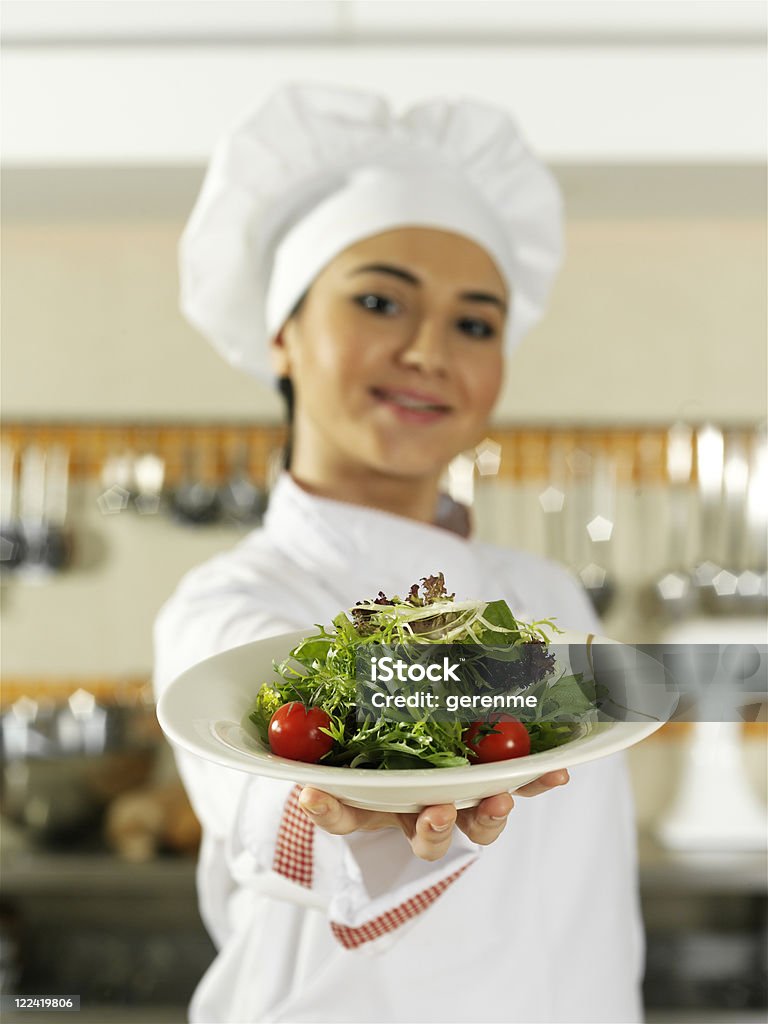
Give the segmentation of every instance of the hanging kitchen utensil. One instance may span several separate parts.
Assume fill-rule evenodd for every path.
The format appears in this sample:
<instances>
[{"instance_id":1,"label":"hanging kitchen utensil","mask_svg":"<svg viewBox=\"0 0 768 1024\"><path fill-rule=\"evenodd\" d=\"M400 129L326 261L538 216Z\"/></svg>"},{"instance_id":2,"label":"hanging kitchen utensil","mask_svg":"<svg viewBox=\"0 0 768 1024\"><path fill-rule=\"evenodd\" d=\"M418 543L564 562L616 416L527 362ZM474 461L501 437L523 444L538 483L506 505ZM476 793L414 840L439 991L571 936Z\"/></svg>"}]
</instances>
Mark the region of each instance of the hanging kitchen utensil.
<instances>
[{"instance_id":1,"label":"hanging kitchen utensil","mask_svg":"<svg viewBox=\"0 0 768 1024\"><path fill-rule=\"evenodd\" d=\"M596 611L601 616L605 614L615 599L616 586L610 563L611 550L610 545L614 534L615 517L616 466L604 453L599 453L593 461L592 492L592 514L586 528L591 544L592 561L581 572L582 581L586 587Z\"/></svg>"},{"instance_id":2,"label":"hanging kitchen utensil","mask_svg":"<svg viewBox=\"0 0 768 1024\"><path fill-rule=\"evenodd\" d=\"M96 500L102 514L109 515L121 513L129 507L136 493L135 478L135 457L132 451L125 449L110 453L105 460L101 472L101 481L103 490Z\"/></svg>"},{"instance_id":3,"label":"hanging kitchen utensil","mask_svg":"<svg viewBox=\"0 0 768 1024\"><path fill-rule=\"evenodd\" d=\"M64 754L82 753L88 755L97 755L103 753L107 745L107 711L99 705L94 695L81 688L70 695L66 704L60 709L57 719L57 734L60 752Z\"/></svg>"},{"instance_id":4,"label":"hanging kitchen utensil","mask_svg":"<svg viewBox=\"0 0 768 1024\"><path fill-rule=\"evenodd\" d=\"M47 756L56 744L53 734L54 711L49 707L43 707L35 700L22 695L0 717L0 734L2 738L3 761L9 761L19 758Z\"/></svg>"},{"instance_id":5,"label":"hanging kitchen utensil","mask_svg":"<svg viewBox=\"0 0 768 1024\"><path fill-rule=\"evenodd\" d=\"M569 473L568 488L568 505L570 509L568 524L566 549L567 553L567 562L575 573L587 559L587 539L585 527L589 517L588 483L592 462L591 455L582 448L576 447L566 456Z\"/></svg>"},{"instance_id":6,"label":"hanging kitchen utensil","mask_svg":"<svg viewBox=\"0 0 768 1024\"><path fill-rule=\"evenodd\" d=\"M172 493L170 503L172 514L181 522L193 525L201 525L215 522L220 516L220 506L218 489L210 479L205 478L204 453L201 448L188 446L184 453L184 478Z\"/></svg>"},{"instance_id":7,"label":"hanging kitchen utensil","mask_svg":"<svg viewBox=\"0 0 768 1024\"><path fill-rule=\"evenodd\" d=\"M140 515L153 515L160 512L165 474L165 460L160 456L151 452L145 452L136 458L134 465L134 476L136 492L133 497L133 505Z\"/></svg>"},{"instance_id":8,"label":"hanging kitchen utensil","mask_svg":"<svg viewBox=\"0 0 768 1024\"><path fill-rule=\"evenodd\" d=\"M556 438L551 443L549 460L548 485L537 497L544 516L544 534L546 555L555 562L566 564L565 514L566 498L566 477L567 473L566 448L562 441Z\"/></svg>"},{"instance_id":9,"label":"hanging kitchen utensil","mask_svg":"<svg viewBox=\"0 0 768 1024\"><path fill-rule=\"evenodd\" d=\"M746 544L745 561L747 569L739 575L737 590L741 598L743 611L747 614L764 614L768 608L768 429L764 422L756 431L752 439L748 471L747 493L745 507L746 522L745 527Z\"/></svg>"},{"instance_id":10,"label":"hanging kitchen utensil","mask_svg":"<svg viewBox=\"0 0 768 1024\"><path fill-rule=\"evenodd\" d=\"M16 450L9 444L4 441L0 447L0 570L8 571L15 569L24 559L24 540L17 514L16 503L16 482L15 478L16 460Z\"/></svg>"},{"instance_id":11,"label":"hanging kitchen utensil","mask_svg":"<svg viewBox=\"0 0 768 1024\"><path fill-rule=\"evenodd\" d=\"M154 767L159 746L157 736L138 727L150 710L102 706L91 693L81 689L70 695L66 703L44 709L28 698L21 698L0 718L3 740L2 786L3 790L2 815L25 827L28 836L43 842L56 843L89 837L105 805L118 794L145 783ZM138 724L132 729L125 718Z\"/></svg>"},{"instance_id":12,"label":"hanging kitchen utensil","mask_svg":"<svg viewBox=\"0 0 768 1024\"><path fill-rule=\"evenodd\" d=\"M667 567L653 583L651 595L655 605L662 617L669 620L684 618L692 613L697 603L698 596L685 554L687 539L690 531L689 492L693 458L693 430L684 423L677 423L670 428L667 438L666 474L668 485Z\"/></svg>"},{"instance_id":13,"label":"hanging kitchen utensil","mask_svg":"<svg viewBox=\"0 0 768 1024\"><path fill-rule=\"evenodd\" d=\"M66 525L69 466L69 452L59 444L46 451L34 444L23 451L22 457L20 487L20 520L25 549L23 561L18 570L30 579L41 581L65 567L71 555L71 541Z\"/></svg>"},{"instance_id":14,"label":"hanging kitchen utensil","mask_svg":"<svg viewBox=\"0 0 768 1024\"><path fill-rule=\"evenodd\" d=\"M24 559L17 569L19 573L34 581L43 580L50 572L45 559L46 545L45 498L46 472L46 454L44 449L37 445L31 445L24 449L21 456L19 490L19 522L24 544Z\"/></svg>"},{"instance_id":15,"label":"hanging kitchen utensil","mask_svg":"<svg viewBox=\"0 0 768 1024\"><path fill-rule=\"evenodd\" d=\"M744 566L742 556L745 543L746 506L748 477L748 464L746 447L743 439L739 434L731 433L724 440L724 453L722 479L722 510L724 533L722 549L724 553L719 571L712 575L709 586L703 590L704 606L713 614L736 614L741 611L738 591L739 575Z\"/></svg>"},{"instance_id":16,"label":"hanging kitchen utensil","mask_svg":"<svg viewBox=\"0 0 768 1024\"><path fill-rule=\"evenodd\" d=\"M612 486L607 465L602 461L597 470L592 455L578 448L568 459L573 473L573 548L572 557L576 572L598 615L604 615L614 599L615 585L607 567L604 563L606 556L595 546L609 541L613 531L613 520L598 510L596 502L608 502L612 505Z\"/></svg>"},{"instance_id":17,"label":"hanging kitchen utensil","mask_svg":"<svg viewBox=\"0 0 768 1024\"><path fill-rule=\"evenodd\" d=\"M66 567L71 558L72 544L71 534L66 525L68 502L69 472L69 451L61 445L55 445L46 454L45 502L45 516L46 530L43 557L46 566L53 571L59 571Z\"/></svg>"},{"instance_id":18,"label":"hanging kitchen utensil","mask_svg":"<svg viewBox=\"0 0 768 1024\"><path fill-rule=\"evenodd\" d=\"M699 559L693 570L693 580L702 605L712 607L712 581L721 571L721 507L723 480L724 443L722 431L714 425L708 424L701 427L696 433L696 459L700 523L700 548Z\"/></svg>"},{"instance_id":19,"label":"hanging kitchen utensil","mask_svg":"<svg viewBox=\"0 0 768 1024\"><path fill-rule=\"evenodd\" d=\"M662 496L666 497L666 488L659 482L659 467L664 464L664 443L657 432L650 431L641 435L637 442L633 474L636 478L634 520L636 524L635 553L635 571L637 582L635 594L639 619L645 620L659 612L654 584L661 572L666 566L668 557L666 539L659 527L659 508Z\"/></svg>"},{"instance_id":20,"label":"hanging kitchen utensil","mask_svg":"<svg viewBox=\"0 0 768 1024\"><path fill-rule=\"evenodd\" d=\"M239 525L252 526L260 522L266 506L266 495L264 489L254 482L249 475L249 455L247 443L241 439L233 443L230 458L230 470L229 477L219 489L218 496L222 517L226 520Z\"/></svg>"}]
</instances>

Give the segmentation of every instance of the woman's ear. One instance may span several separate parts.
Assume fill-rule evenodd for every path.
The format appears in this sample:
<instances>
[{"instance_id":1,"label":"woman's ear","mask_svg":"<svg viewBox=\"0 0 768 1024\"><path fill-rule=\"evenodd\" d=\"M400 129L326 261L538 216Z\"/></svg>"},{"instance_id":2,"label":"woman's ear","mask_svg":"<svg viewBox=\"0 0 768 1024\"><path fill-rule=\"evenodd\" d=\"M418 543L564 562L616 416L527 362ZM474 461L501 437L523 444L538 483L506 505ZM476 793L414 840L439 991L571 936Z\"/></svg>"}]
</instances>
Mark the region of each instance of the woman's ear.
<instances>
[{"instance_id":1,"label":"woman's ear","mask_svg":"<svg viewBox=\"0 0 768 1024\"><path fill-rule=\"evenodd\" d=\"M286 340L286 335L288 326L287 324L270 340L270 358L272 367L277 377L284 377L291 376L291 361L289 353L289 347Z\"/></svg>"}]
</instances>

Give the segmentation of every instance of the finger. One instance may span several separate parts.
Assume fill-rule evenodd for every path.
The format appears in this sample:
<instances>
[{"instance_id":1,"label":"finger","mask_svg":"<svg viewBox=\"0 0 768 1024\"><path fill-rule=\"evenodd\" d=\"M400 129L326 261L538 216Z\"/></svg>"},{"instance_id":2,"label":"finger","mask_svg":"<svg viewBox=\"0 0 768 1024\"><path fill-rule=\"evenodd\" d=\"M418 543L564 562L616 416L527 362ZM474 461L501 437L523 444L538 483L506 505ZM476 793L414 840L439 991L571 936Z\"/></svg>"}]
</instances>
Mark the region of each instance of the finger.
<instances>
[{"instance_id":1,"label":"finger","mask_svg":"<svg viewBox=\"0 0 768 1024\"><path fill-rule=\"evenodd\" d=\"M548 772L532 782L515 791L515 795L527 797L537 796L550 790L564 785L568 782L570 777L568 771L563 769L558 771Z\"/></svg>"},{"instance_id":2,"label":"finger","mask_svg":"<svg viewBox=\"0 0 768 1024\"><path fill-rule=\"evenodd\" d=\"M445 804L425 808L417 817L409 829L406 822L404 830L408 836L413 851L416 856L427 861L434 861L443 857L450 847L457 812L453 805Z\"/></svg>"},{"instance_id":3,"label":"finger","mask_svg":"<svg viewBox=\"0 0 768 1024\"><path fill-rule=\"evenodd\" d=\"M457 823L459 827L470 840L480 845L490 845L499 836L506 826L509 814L514 806L514 802L510 794L504 793L483 799L477 806L459 811Z\"/></svg>"},{"instance_id":4,"label":"finger","mask_svg":"<svg viewBox=\"0 0 768 1024\"><path fill-rule=\"evenodd\" d=\"M345 805L328 794L310 787L306 787L300 792L298 804L314 824L333 835L345 835L364 827L368 822L371 812Z\"/></svg>"}]
</instances>

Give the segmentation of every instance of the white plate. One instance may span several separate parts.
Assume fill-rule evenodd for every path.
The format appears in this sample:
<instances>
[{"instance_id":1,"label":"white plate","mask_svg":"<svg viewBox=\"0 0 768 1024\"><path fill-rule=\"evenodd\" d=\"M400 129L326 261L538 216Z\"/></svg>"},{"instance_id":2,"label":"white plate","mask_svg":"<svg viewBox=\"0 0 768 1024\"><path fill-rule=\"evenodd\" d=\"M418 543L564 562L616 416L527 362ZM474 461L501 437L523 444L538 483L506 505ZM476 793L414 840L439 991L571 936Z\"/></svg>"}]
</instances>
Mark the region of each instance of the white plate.
<instances>
[{"instance_id":1,"label":"white plate","mask_svg":"<svg viewBox=\"0 0 768 1024\"><path fill-rule=\"evenodd\" d=\"M586 650L597 669L599 661L621 672L624 703L658 721L600 723L589 728L584 735L554 750L491 764L411 770L356 769L306 764L275 756L262 745L248 715L261 684L276 678L271 662L284 660L299 641L317 631L312 627L244 645L211 657L188 670L168 686L158 702L158 720L170 741L200 757L237 770L317 787L353 806L392 812L412 812L433 804L454 803L458 808L472 806L487 796L519 788L548 771L574 767L632 746L655 732L670 716L678 700L666 684L662 667L633 648L590 635L566 633L557 636L558 651L570 644L582 659ZM637 658L647 658L642 672L637 672Z\"/></svg>"}]
</instances>

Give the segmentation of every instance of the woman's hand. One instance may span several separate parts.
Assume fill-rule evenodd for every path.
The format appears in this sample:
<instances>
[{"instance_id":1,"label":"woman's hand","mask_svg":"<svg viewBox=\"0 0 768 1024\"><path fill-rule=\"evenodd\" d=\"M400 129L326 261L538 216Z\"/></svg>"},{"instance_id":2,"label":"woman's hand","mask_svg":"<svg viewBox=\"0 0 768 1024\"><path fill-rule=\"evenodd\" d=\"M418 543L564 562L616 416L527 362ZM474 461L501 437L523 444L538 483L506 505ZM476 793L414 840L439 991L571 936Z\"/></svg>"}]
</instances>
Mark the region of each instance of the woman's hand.
<instances>
[{"instance_id":1,"label":"woman's hand","mask_svg":"<svg viewBox=\"0 0 768 1024\"><path fill-rule=\"evenodd\" d=\"M489 845L496 840L503 830L514 802L509 793L501 793L484 799L476 806L457 811L452 804L432 805L417 813L396 814L359 809L348 806L328 794L316 789L305 787L300 794L299 804L311 820L319 827L332 835L346 835L359 830L366 831L401 828L417 857L429 861L438 860L446 854L450 846L454 825L458 826L470 840L479 845ZM569 782L568 771L561 770L547 773L516 791L516 796L530 797L539 795Z\"/></svg>"}]
</instances>

